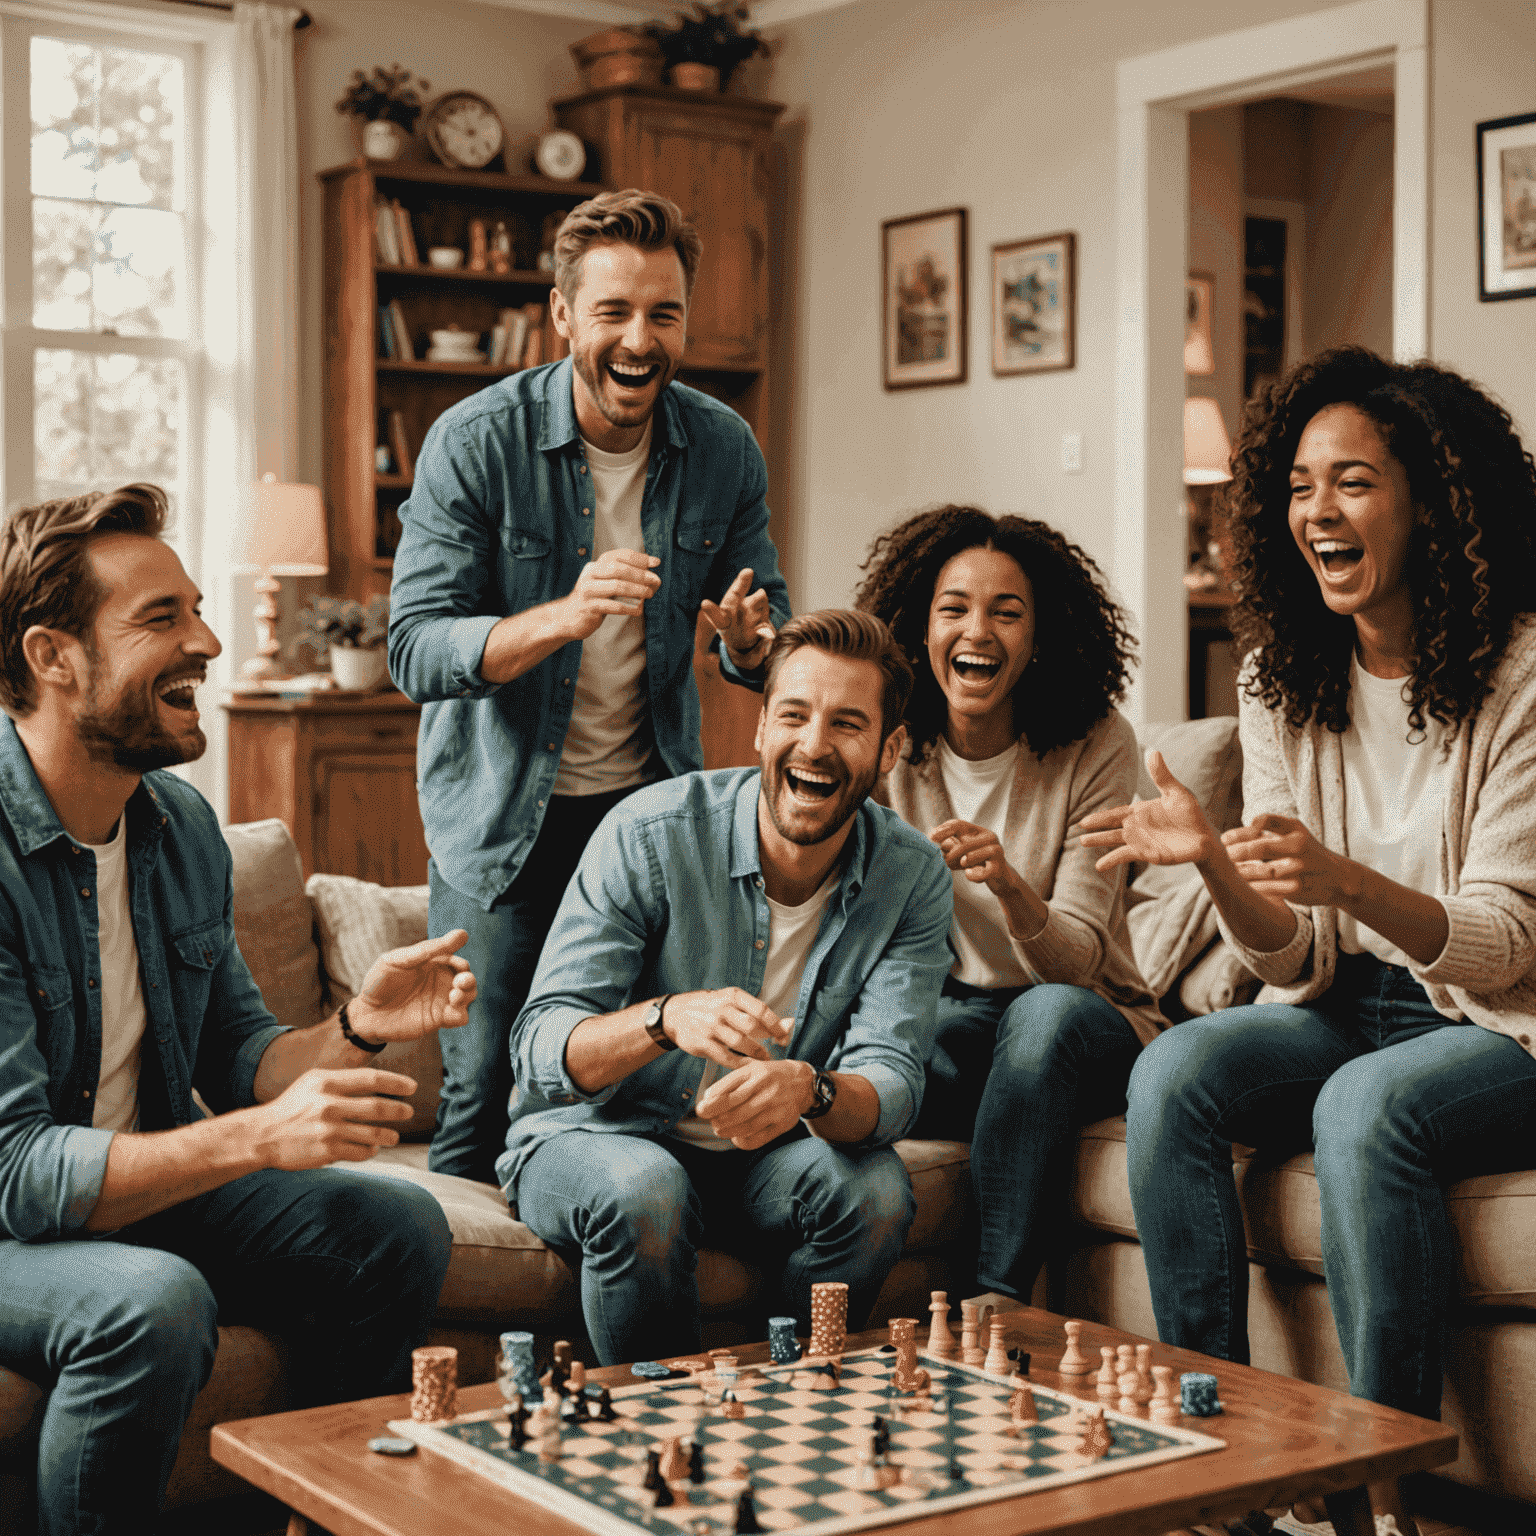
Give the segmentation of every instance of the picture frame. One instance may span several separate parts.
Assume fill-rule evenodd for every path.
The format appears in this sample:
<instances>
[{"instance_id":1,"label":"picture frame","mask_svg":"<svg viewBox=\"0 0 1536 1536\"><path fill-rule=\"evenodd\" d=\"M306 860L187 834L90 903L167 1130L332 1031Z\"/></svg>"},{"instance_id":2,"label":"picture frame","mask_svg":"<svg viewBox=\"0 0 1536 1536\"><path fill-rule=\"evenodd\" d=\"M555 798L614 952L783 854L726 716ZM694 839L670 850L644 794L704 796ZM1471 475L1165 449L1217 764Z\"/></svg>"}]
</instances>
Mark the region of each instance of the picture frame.
<instances>
[{"instance_id":1,"label":"picture frame","mask_svg":"<svg viewBox=\"0 0 1536 1536\"><path fill-rule=\"evenodd\" d=\"M1185 315L1184 370L1187 375L1212 375L1216 372L1213 335L1214 275L1206 272L1190 272L1186 281Z\"/></svg>"},{"instance_id":2,"label":"picture frame","mask_svg":"<svg viewBox=\"0 0 1536 1536\"><path fill-rule=\"evenodd\" d=\"M1070 369L1075 366L1076 253L1074 232L1061 232L992 246L991 293L992 372L999 377Z\"/></svg>"},{"instance_id":3,"label":"picture frame","mask_svg":"<svg viewBox=\"0 0 1536 1536\"><path fill-rule=\"evenodd\" d=\"M968 357L967 214L965 208L953 208L882 221L881 309L883 386L888 391L966 382Z\"/></svg>"},{"instance_id":4,"label":"picture frame","mask_svg":"<svg viewBox=\"0 0 1536 1536\"><path fill-rule=\"evenodd\" d=\"M1482 122L1476 125L1478 188L1480 273L1479 298L1482 303L1536 296L1536 112Z\"/></svg>"}]
</instances>

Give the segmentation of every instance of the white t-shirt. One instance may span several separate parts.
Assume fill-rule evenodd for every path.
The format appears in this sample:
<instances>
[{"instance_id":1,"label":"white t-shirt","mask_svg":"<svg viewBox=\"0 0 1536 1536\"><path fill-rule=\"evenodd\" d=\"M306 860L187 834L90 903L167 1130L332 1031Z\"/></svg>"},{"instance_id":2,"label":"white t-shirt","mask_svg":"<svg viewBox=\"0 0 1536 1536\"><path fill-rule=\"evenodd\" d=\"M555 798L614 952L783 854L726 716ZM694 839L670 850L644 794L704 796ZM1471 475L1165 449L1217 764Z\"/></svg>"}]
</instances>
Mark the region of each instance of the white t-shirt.
<instances>
[{"instance_id":1,"label":"white t-shirt","mask_svg":"<svg viewBox=\"0 0 1536 1536\"><path fill-rule=\"evenodd\" d=\"M1357 657L1351 665L1350 725L1341 738L1345 792L1345 822L1349 857L1397 882L1423 894L1439 896L1443 805L1450 765L1441 752L1446 728L1430 718L1422 741L1409 743L1407 678L1380 679L1361 668ZM1386 962L1406 967L1410 957L1380 934L1341 911L1337 914L1340 951L1348 953L1369 953Z\"/></svg>"},{"instance_id":2,"label":"white t-shirt","mask_svg":"<svg viewBox=\"0 0 1536 1536\"><path fill-rule=\"evenodd\" d=\"M820 928L822 913L842 874L836 866L826 881L808 901L796 907L785 906L765 896L770 916L763 980L757 997L778 1017L790 1021L792 1038L799 1021L795 1017L805 964ZM731 1141L715 1136L708 1121L693 1113L681 1120L670 1134L693 1145L710 1150L733 1150ZM718 1063L708 1061L696 1095L695 1104L724 1072Z\"/></svg>"},{"instance_id":3,"label":"white t-shirt","mask_svg":"<svg viewBox=\"0 0 1536 1536\"><path fill-rule=\"evenodd\" d=\"M583 643L570 720L553 789L555 795L591 795L639 785L651 778L646 769L652 746L648 698L644 683L647 662L644 613L634 617L610 613ZM643 551L642 508L652 431L648 422L641 442L627 454L609 454L582 440L595 497L590 561L615 548Z\"/></svg>"},{"instance_id":4,"label":"white t-shirt","mask_svg":"<svg viewBox=\"0 0 1536 1536\"><path fill-rule=\"evenodd\" d=\"M100 1071L92 1121L93 1127L127 1132L137 1128L140 1059L146 1016L135 936L132 925L127 864L126 815L119 817L115 837L105 846L88 846L96 859L96 896L99 932L102 1039Z\"/></svg>"},{"instance_id":5,"label":"white t-shirt","mask_svg":"<svg viewBox=\"0 0 1536 1536\"><path fill-rule=\"evenodd\" d=\"M951 935L958 957L950 973L959 982L978 987L1026 986L1030 979L1014 952L1001 902L983 883L971 881L959 870L953 872L954 918ZM1021 747L1017 742L996 757L975 761L961 758L941 736L937 743L938 761L943 784L956 816L995 833L1001 841L1005 827L1010 792Z\"/></svg>"}]
</instances>

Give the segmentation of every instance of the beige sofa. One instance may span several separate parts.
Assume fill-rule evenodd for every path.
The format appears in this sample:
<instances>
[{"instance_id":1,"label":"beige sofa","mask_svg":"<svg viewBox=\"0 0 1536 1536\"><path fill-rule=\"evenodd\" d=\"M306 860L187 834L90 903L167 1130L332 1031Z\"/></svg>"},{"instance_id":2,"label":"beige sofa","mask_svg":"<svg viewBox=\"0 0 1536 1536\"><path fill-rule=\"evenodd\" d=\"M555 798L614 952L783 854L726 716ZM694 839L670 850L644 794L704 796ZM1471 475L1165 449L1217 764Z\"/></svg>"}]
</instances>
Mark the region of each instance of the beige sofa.
<instances>
[{"instance_id":1,"label":"beige sofa","mask_svg":"<svg viewBox=\"0 0 1536 1536\"><path fill-rule=\"evenodd\" d=\"M1536 1461L1519 1449L1536 1423L1536 1172L1467 1180L1449 1190L1462 1267L1462 1306L1454 1322L1445 1414L1463 1433L1463 1453L1450 1476L1536 1504ZM343 877L317 876L304 888L295 849L280 822L264 822L227 830L235 858L237 936L269 1003L284 1022L309 1023L350 993L375 954L425 934L424 890L387 890ZM359 1176L408 1178L432 1188L449 1216L455 1245L432 1336L459 1347L465 1380L490 1379L497 1332L525 1326L544 1338L571 1337L583 1348L576 1280L567 1265L517 1220L495 1188L426 1172L426 1146L441 1069L434 1045L402 1053L393 1048L380 1059L410 1072L421 1082L406 1143L359 1171ZM1245 1155L1240 1167L1253 1261L1252 1337L1255 1364L1342 1388L1346 1383L1321 1274L1316 1186L1307 1156L1273 1164ZM1123 1121L1114 1118L1084 1130L1072 1203L1079 1226L1036 1293L1058 1310L1156 1337L1127 1191ZM1165 995L1165 1010L1178 1017L1247 999L1255 986L1217 939L1208 905L1172 871L1135 871L1131 921L1139 962ZM925 1316L929 1288L954 1288L953 1268L965 1253L969 1218L967 1149L959 1143L907 1141L898 1145L916 1191L918 1212L904 1256L878 1300L875 1316ZM171 1507L199 1504L244 1486L207 1459L207 1431L215 1422L281 1410L287 1403L282 1342L248 1327L223 1328L214 1374L187 1429L169 1494ZM1231 720L1145 730L1222 826L1237 818L1240 768ZM30 1530L30 1484L45 1387L0 1368L0 1536ZM700 1286L709 1343L739 1341L755 1330L752 1308L761 1277L742 1256L707 1248L700 1255Z\"/></svg>"}]
</instances>

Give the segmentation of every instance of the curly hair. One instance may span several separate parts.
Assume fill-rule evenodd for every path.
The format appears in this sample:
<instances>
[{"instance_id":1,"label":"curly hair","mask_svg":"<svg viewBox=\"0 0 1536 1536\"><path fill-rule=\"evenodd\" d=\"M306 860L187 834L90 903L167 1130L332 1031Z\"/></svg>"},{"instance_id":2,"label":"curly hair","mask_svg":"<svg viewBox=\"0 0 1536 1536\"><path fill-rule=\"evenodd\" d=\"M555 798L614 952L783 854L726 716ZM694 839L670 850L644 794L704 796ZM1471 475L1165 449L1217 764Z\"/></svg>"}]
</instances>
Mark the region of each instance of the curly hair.
<instances>
[{"instance_id":1,"label":"curly hair","mask_svg":"<svg viewBox=\"0 0 1536 1536\"><path fill-rule=\"evenodd\" d=\"M912 762L921 764L946 727L947 701L929 663L925 637L936 583L947 561L973 547L993 548L1015 559L1032 585L1035 614L1034 651L1012 693L1014 728L1041 760L1049 751L1083 738L1124 697L1137 646L1123 609L1108 596L1099 567L1084 551L1044 522L1012 516L997 518L972 506L948 505L913 516L875 540L861 569L867 573L855 592L855 606L884 620L914 667L915 681L907 713Z\"/></svg>"},{"instance_id":2,"label":"curly hair","mask_svg":"<svg viewBox=\"0 0 1536 1536\"><path fill-rule=\"evenodd\" d=\"M1298 729L1313 718L1337 734L1348 729L1350 669L1356 634L1353 619L1332 613L1289 527L1291 469L1306 424L1329 405L1351 404L1375 424L1386 448L1402 466L1419 516L1407 550L1405 576L1412 596L1414 672L1410 685L1409 730L1418 737L1430 717L1452 730L1478 712L1519 614L1530 608L1536 559L1536 464L1519 439L1509 413L1475 384L1451 370L1426 362L1396 364L1358 346L1327 350L1293 368L1281 381L1249 403L1233 457L1234 477L1226 494L1238 604L1232 622L1239 647L1254 656L1245 690Z\"/></svg>"}]
</instances>

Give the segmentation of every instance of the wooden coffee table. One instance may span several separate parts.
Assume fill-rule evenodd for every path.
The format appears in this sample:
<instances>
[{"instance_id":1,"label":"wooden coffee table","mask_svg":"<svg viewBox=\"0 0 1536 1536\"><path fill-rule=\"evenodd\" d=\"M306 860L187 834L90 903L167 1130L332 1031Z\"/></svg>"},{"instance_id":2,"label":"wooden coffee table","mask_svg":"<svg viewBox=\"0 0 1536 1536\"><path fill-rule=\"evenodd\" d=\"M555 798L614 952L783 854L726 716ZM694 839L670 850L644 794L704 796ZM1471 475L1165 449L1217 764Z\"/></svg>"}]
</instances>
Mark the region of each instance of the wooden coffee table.
<instances>
[{"instance_id":1,"label":"wooden coffee table","mask_svg":"<svg viewBox=\"0 0 1536 1536\"><path fill-rule=\"evenodd\" d=\"M894 1524L898 1536L1012 1536L1016 1533L1061 1532L1082 1536L1153 1536L1185 1526L1236 1518L1252 1509L1323 1498L1339 1536L1375 1536L1365 1485L1433 1468L1456 1458L1457 1436L1439 1424L1280 1376L1155 1344L1153 1362L1217 1375L1225 1413L1215 1419L1182 1421L1227 1441L1225 1450ZM370 1453L365 1443L391 1420L409 1417L408 1396L399 1395L224 1424L211 1431L212 1459L285 1503L294 1513L289 1536L304 1536L311 1521L337 1536L438 1536L447 1530L472 1536L577 1536L582 1528L426 1449L399 1460ZM1003 1313L1009 1343L1032 1353L1031 1380L1097 1404L1093 1377L1063 1378L1054 1371L1065 1344L1060 1318L1034 1308ZM1096 1359L1100 1346L1148 1341L1090 1322L1081 1333L1084 1352ZM460 1390L459 1412L493 1407L502 1401L494 1383ZM588 1371L588 1381L617 1386L634 1382L626 1366ZM850 1337L849 1350L886 1342L885 1329ZM743 1365L768 1360L766 1344L736 1349Z\"/></svg>"}]
</instances>

